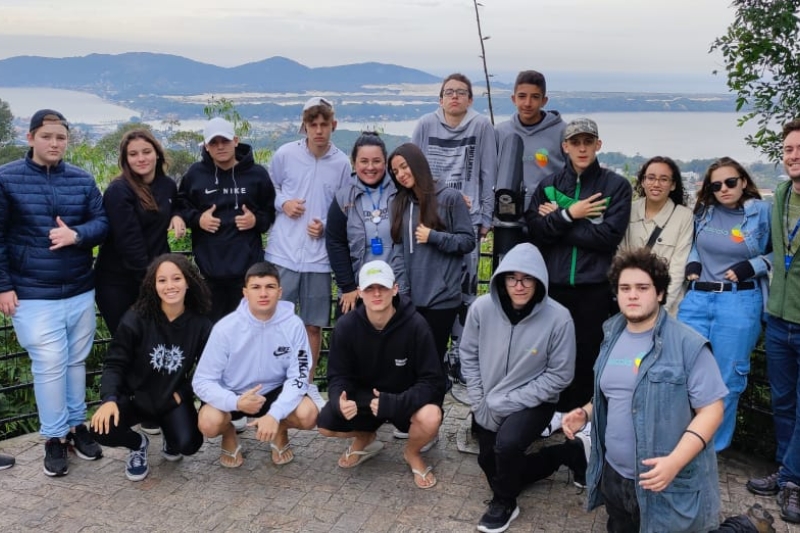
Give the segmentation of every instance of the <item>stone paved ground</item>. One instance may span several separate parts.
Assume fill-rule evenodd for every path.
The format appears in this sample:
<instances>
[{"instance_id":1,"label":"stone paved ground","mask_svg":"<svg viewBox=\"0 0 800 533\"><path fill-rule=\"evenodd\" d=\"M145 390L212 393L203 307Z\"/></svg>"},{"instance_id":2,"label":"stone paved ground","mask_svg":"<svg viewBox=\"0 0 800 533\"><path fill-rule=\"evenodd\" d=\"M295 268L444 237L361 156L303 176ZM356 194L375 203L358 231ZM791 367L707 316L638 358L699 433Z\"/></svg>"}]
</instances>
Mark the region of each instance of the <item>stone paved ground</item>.
<instances>
[{"instance_id":1,"label":"stone paved ground","mask_svg":"<svg viewBox=\"0 0 800 533\"><path fill-rule=\"evenodd\" d=\"M342 470L335 464L346 443L306 431L293 433L294 462L278 468L270 463L268 445L253 440L252 430L242 436L246 462L241 469L231 470L218 466L219 446L213 442L206 443L197 455L176 463L165 462L159 453L162 438L152 437L150 449L151 473L146 480L133 484L124 477L125 450L107 448L103 460L86 462L71 454L69 476L50 479L42 473L43 445L38 435L28 435L0 443L1 450L16 455L17 466L0 474L0 531L93 532L273 532L472 532L485 507L483 501L491 496L473 455L457 452L457 435L468 409L448 398L440 442L427 456L440 483L431 490L417 490L402 457L402 442L392 438L392 426L384 426L378 436L387 446L379 455L353 470ZM526 490L518 501L522 512L508 532L605 532L605 513L601 510L590 513L583 511L584 496L570 482L564 468L552 477ZM720 479L725 513L740 513L757 500L775 515L778 532L800 533L800 527L786 525L779 519L775 499L750 495L743 484L753 474L767 473L769 466L740 454L728 454L720 458Z\"/></svg>"}]
</instances>

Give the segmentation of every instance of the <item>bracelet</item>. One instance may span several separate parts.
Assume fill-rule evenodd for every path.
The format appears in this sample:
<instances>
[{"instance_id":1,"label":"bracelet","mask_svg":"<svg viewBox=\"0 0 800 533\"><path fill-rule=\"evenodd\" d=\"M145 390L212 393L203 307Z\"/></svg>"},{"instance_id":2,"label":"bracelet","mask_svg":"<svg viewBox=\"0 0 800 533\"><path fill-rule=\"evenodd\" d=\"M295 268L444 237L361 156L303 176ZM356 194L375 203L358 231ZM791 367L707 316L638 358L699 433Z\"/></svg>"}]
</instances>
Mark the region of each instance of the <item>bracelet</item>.
<instances>
[{"instance_id":1,"label":"bracelet","mask_svg":"<svg viewBox=\"0 0 800 533\"><path fill-rule=\"evenodd\" d=\"M579 430L579 431L583 431L586 427L590 421L590 418L588 413L582 406L577 408L583 412L585 419L585 421L583 425Z\"/></svg>"},{"instance_id":2,"label":"bracelet","mask_svg":"<svg viewBox=\"0 0 800 533\"><path fill-rule=\"evenodd\" d=\"M705 450L707 446L707 441L697 432L690 429L686 429L683 433L688 433L693 435L695 436L702 442L703 446L703 450Z\"/></svg>"}]
</instances>

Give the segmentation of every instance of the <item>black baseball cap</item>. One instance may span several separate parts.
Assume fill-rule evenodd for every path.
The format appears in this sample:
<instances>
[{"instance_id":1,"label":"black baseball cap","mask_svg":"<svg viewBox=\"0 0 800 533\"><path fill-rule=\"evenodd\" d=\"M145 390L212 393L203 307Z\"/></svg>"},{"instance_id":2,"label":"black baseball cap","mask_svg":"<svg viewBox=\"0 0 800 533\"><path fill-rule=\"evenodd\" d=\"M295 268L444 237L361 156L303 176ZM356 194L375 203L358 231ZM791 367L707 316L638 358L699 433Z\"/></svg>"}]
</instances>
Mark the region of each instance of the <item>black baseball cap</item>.
<instances>
[{"instance_id":1,"label":"black baseball cap","mask_svg":"<svg viewBox=\"0 0 800 533\"><path fill-rule=\"evenodd\" d=\"M33 132L44 125L46 119L49 121L59 121L69 131L69 124L64 115L57 111L50 109L43 109L34 113L30 121L29 132Z\"/></svg>"}]
</instances>

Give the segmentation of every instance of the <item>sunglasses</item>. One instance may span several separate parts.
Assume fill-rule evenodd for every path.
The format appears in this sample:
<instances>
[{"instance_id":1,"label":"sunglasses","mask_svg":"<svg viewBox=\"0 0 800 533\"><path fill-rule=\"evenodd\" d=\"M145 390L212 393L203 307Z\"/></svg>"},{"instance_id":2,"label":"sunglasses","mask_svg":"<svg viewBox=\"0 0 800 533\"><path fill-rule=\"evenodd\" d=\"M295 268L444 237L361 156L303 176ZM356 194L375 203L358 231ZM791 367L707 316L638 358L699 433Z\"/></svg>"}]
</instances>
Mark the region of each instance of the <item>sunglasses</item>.
<instances>
[{"instance_id":1,"label":"sunglasses","mask_svg":"<svg viewBox=\"0 0 800 533\"><path fill-rule=\"evenodd\" d=\"M742 177L732 177L721 181L715 182L710 182L710 190L713 192L720 192L724 183L725 187L729 189L733 188L737 186L738 182Z\"/></svg>"}]
</instances>

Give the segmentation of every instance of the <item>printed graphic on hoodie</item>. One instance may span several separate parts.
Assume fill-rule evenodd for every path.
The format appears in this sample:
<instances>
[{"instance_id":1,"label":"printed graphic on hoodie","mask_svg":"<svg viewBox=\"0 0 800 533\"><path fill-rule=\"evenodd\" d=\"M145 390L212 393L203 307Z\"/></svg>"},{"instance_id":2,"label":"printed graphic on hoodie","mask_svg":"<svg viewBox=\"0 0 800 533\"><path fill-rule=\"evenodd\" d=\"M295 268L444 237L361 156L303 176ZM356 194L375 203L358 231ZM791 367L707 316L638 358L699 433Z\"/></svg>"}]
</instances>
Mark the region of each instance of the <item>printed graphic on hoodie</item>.
<instances>
[{"instance_id":1,"label":"printed graphic on hoodie","mask_svg":"<svg viewBox=\"0 0 800 533\"><path fill-rule=\"evenodd\" d=\"M471 181L477 146L477 139L474 135L460 139L443 139L435 137L429 137L426 154L432 173L437 180L444 179L446 186L462 192L464 181Z\"/></svg>"},{"instance_id":2,"label":"printed graphic on hoodie","mask_svg":"<svg viewBox=\"0 0 800 533\"><path fill-rule=\"evenodd\" d=\"M151 361L151 365L157 372L165 371L169 374L173 374L179 370L183 364L184 356L183 350L179 347L174 345L168 348L163 344L158 344L153 349L150 355Z\"/></svg>"}]
</instances>

